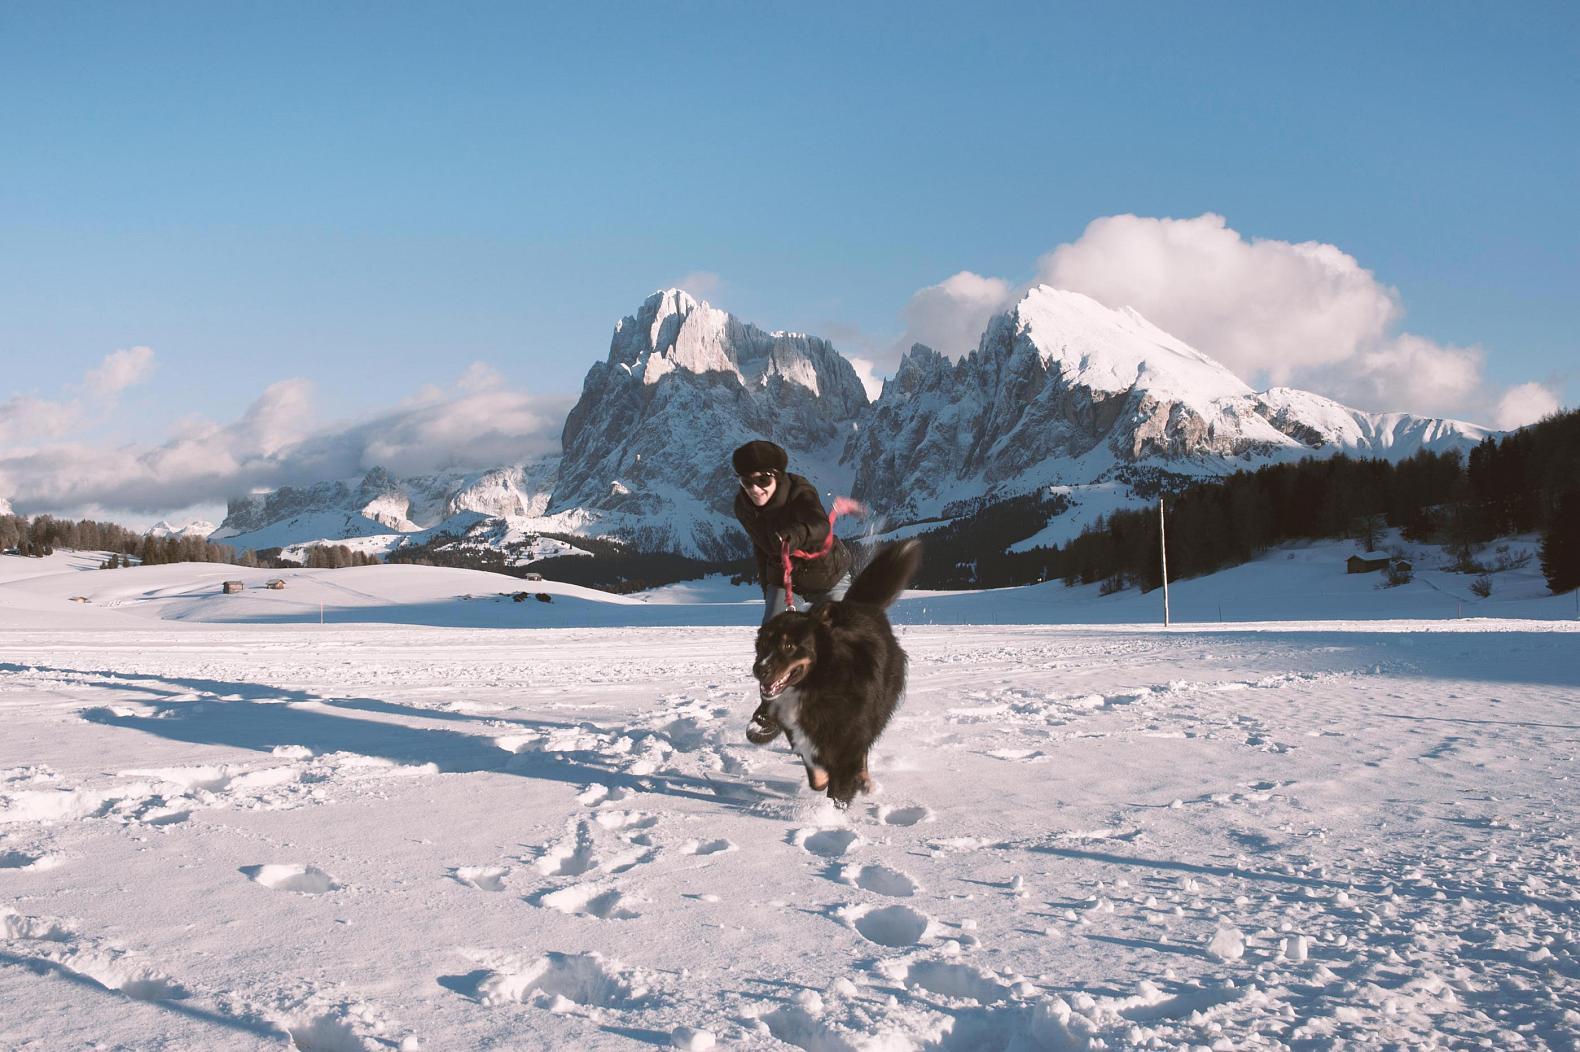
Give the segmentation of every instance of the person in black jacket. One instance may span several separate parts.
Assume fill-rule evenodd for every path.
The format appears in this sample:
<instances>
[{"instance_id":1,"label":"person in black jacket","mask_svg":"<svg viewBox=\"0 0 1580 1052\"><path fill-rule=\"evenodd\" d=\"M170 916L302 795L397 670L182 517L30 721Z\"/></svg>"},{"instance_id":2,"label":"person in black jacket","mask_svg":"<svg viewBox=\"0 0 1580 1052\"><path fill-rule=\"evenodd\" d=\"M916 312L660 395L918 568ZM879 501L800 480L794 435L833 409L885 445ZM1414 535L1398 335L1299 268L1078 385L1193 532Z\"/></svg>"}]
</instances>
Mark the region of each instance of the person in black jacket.
<instances>
[{"instance_id":1,"label":"person in black jacket","mask_svg":"<svg viewBox=\"0 0 1580 1052\"><path fill-rule=\"evenodd\" d=\"M763 623L787 609L783 564L786 551L820 551L831 531L829 516L812 484L803 476L787 473L788 455L782 447L763 439L742 444L732 455L732 463L741 487L734 500L734 514L751 540L765 605ZM792 558L791 591L808 605L842 598L850 582L851 554L836 536L827 552L817 558ZM773 740L782 730L768 715L765 702L753 717L747 738L758 744Z\"/></svg>"}]
</instances>

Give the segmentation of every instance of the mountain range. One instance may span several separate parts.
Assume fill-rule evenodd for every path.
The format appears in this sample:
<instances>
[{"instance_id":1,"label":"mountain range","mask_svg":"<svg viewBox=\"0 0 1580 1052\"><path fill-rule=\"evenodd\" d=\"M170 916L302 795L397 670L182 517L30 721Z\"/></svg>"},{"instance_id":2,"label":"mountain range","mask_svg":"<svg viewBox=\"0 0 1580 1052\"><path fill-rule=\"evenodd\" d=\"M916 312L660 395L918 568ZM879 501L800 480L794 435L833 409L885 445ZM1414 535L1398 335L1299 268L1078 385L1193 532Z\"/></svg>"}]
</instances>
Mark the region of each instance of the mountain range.
<instances>
[{"instance_id":1,"label":"mountain range","mask_svg":"<svg viewBox=\"0 0 1580 1052\"><path fill-rule=\"evenodd\" d=\"M1455 420L1359 411L1310 392L1281 388L1257 392L1220 363L1127 309L1111 309L1079 293L1039 285L987 324L976 349L956 362L921 344L910 348L877 399L871 401L851 364L827 341L808 334L763 330L674 288L656 293L615 325L608 356L592 366L564 426L560 456L477 471L398 479L376 466L363 477L236 498L211 540L245 548L283 547L321 540L384 550L448 534L475 545L537 553L540 535L603 537L642 551L667 551L707 558L736 557L742 546L730 508L735 490L728 454L749 438L770 437L790 451L791 469L812 479L826 494L851 494L874 510L884 529L971 514L1000 501L1055 487L1070 497L1064 532L1167 480L1217 475L1279 461L1336 454L1401 460L1421 450L1469 450L1490 431ZM1082 492L1105 493L1083 512Z\"/></svg>"}]
</instances>

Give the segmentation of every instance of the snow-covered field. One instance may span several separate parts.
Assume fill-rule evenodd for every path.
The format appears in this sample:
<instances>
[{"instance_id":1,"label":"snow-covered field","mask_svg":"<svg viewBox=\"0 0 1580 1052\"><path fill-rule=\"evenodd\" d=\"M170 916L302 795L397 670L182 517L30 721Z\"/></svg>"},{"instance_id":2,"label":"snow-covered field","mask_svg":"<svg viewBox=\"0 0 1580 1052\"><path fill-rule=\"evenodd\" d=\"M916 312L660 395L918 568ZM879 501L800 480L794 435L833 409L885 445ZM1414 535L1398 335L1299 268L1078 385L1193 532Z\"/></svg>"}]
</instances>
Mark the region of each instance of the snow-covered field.
<instances>
[{"instance_id":1,"label":"snow-covered field","mask_svg":"<svg viewBox=\"0 0 1580 1052\"><path fill-rule=\"evenodd\" d=\"M995 1050L1206 1047L1575 1048L1580 1040L1580 639L1570 597L1545 599L1509 574L1481 608L1429 581L1387 591L1338 574L1316 547L1173 589L1179 625L1051 623L1152 620L1159 597L1040 588L906 599L898 609L912 689L872 762L880 789L843 815L811 795L787 749L745 743L754 603L718 581L629 598L417 566L278 572L185 565L99 572L92 556L0 561L0 1044L7 1048L589 1049L634 1047ZM550 603L499 595L516 586L552 595ZM242 596L217 595L222 579L246 579ZM1232 595L1246 610L1212 615Z\"/></svg>"}]
</instances>

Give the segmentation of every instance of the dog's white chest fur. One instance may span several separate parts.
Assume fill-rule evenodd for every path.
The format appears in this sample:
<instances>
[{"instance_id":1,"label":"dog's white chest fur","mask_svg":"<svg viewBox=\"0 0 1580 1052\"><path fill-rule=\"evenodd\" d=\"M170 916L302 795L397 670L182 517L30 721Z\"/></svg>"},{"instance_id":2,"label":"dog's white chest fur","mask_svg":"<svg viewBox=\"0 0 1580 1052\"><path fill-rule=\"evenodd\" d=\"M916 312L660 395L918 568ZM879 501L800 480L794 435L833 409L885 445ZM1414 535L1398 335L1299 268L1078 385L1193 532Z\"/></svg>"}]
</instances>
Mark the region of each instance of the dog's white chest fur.
<instances>
[{"instance_id":1,"label":"dog's white chest fur","mask_svg":"<svg viewBox=\"0 0 1580 1052\"><path fill-rule=\"evenodd\" d=\"M818 763L812 743L799 726L800 694L796 688L788 688L773 701L771 712L775 720L790 733L793 746L805 764L817 767Z\"/></svg>"}]
</instances>

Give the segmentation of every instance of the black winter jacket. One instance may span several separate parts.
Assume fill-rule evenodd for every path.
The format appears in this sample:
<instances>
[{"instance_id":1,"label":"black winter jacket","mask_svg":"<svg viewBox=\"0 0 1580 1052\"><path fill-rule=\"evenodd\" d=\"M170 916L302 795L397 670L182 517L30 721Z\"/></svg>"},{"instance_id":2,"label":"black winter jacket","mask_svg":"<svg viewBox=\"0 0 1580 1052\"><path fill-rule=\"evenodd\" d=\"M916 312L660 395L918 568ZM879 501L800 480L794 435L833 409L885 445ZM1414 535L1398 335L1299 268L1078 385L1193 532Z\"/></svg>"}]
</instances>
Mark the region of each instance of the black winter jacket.
<instances>
[{"instance_id":1,"label":"black winter jacket","mask_svg":"<svg viewBox=\"0 0 1580 1052\"><path fill-rule=\"evenodd\" d=\"M783 585L781 542L788 539L792 551L816 551L830 532L828 514L811 483L802 476L778 472L775 493L761 509L753 504L744 491L736 493L733 512L752 541L759 581L766 596L769 585ZM829 591L851 567L851 555L837 536L832 547L821 559L793 559L792 591L801 596Z\"/></svg>"}]
</instances>

